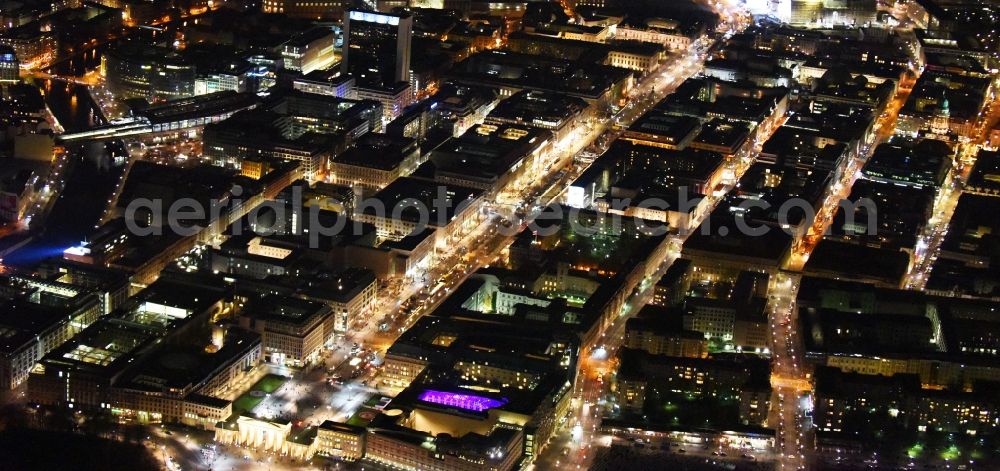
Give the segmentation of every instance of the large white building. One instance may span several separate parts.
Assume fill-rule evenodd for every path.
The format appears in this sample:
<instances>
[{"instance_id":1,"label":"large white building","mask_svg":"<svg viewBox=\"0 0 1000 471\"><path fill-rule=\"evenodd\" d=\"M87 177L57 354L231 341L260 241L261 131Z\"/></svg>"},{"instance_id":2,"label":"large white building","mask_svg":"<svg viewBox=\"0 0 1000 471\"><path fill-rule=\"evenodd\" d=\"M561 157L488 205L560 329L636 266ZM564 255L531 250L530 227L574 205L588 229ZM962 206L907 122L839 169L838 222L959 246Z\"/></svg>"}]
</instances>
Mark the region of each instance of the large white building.
<instances>
[{"instance_id":1,"label":"large white building","mask_svg":"<svg viewBox=\"0 0 1000 471\"><path fill-rule=\"evenodd\" d=\"M331 28L318 27L307 31L291 39L282 45L281 54L285 68L307 74L312 71L326 69L334 63L336 56L334 43L335 33Z\"/></svg>"}]
</instances>

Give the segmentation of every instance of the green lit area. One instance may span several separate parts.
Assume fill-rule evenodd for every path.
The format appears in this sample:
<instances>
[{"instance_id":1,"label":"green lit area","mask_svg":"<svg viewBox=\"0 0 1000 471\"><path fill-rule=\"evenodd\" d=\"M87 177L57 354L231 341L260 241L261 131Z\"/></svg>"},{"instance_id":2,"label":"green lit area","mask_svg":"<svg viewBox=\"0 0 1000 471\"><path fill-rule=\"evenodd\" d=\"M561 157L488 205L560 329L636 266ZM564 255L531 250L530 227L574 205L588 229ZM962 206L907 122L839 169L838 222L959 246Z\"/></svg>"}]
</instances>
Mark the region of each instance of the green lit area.
<instances>
[{"instance_id":1,"label":"green lit area","mask_svg":"<svg viewBox=\"0 0 1000 471\"><path fill-rule=\"evenodd\" d=\"M595 224L591 230L589 225L583 225L588 229L586 233L578 233L571 227L564 226L559 239L552 248L563 256L559 258L581 268L598 268L605 271L612 272L618 271L628 259L635 255L637 250L646 242L647 238L640 235L630 235L626 232L601 224Z\"/></svg>"},{"instance_id":2,"label":"green lit area","mask_svg":"<svg viewBox=\"0 0 1000 471\"><path fill-rule=\"evenodd\" d=\"M234 416L252 412L268 395L276 391L286 382L288 378L279 375L269 374L261 379L245 393L240 396L237 400L233 402L232 410ZM254 392L259 390L259 394Z\"/></svg>"},{"instance_id":3,"label":"green lit area","mask_svg":"<svg viewBox=\"0 0 1000 471\"><path fill-rule=\"evenodd\" d=\"M941 458L945 460L955 460L960 458L962 454L958 447L956 445L952 444L940 453Z\"/></svg>"},{"instance_id":4,"label":"green lit area","mask_svg":"<svg viewBox=\"0 0 1000 471\"><path fill-rule=\"evenodd\" d=\"M738 398L706 395L699 395L670 392L658 386L648 391L643 411L647 421L671 426L688 427L723 427L739 425L739 403Z\"/></svg>"},{"instance_id":5,"label":"green lit area","mask_svg":"<svg viewBox=\"0 0 1000 471\"><path fill-rule=\"evenodd\" d=\"M350 425L359 426L363 427L368 425L379 413L375 406L379 404L381 396L376 395L371 397L345 422Z\"/></svg>"},{"instance_id":6,"label":"green lit area","mask_svg":"<svg viewBox=\"0 0 1000 471\"><path fill-rule=\"evenodd\" d=\"M912 432L898 427L894 429L884 429L879 433L883 438L873 443L878 444L871 450L877 452L879 456L888 459L897 459L920 463L939 463L942 469L946 463L951 463L952 468L960 464L965 464L970 469L997 469L992 460L1000 451L1000 443L995 435L970 435L965 433L929 432Z\"/></svg>"}]
</instances>

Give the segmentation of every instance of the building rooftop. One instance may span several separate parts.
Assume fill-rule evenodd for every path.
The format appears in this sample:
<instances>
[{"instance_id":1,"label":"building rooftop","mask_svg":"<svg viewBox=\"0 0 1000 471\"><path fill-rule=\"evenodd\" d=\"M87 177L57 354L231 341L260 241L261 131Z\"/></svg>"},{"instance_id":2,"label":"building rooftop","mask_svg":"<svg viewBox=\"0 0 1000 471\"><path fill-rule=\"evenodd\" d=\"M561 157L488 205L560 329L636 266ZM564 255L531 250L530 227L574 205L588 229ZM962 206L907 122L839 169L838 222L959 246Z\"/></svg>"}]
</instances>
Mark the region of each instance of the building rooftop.
<instances>
[{"instance_id":1,"label":"building rooftop","mask_svg":"<svg viewBox=\"0 0 1000 471\"><path fill-rule=\"evenodd\" d=\"M838 368L825 366L821 366L816 368L815 377L815 387L817 394L824 398L853 397L870 395L871 399L893 395L901 397L903 393L912 393L921 389L919 376L912 374L899 374L891 376L874 375L844 372Z\"/></svg>"},{"instance_id":2,"label":"building rooftop","mask_svg":"<svg viewBox=\"0 0 1000 471\"><path fill-rule=\"evenodd\" d=\"M947 252L969 256L973 256L985 260L997 257L1000 253L1000 243L998 239L1000 235L1000 219L995 217L998 201L996 197L964 193L959 198L958 202L949 225L947 234L942 244L943 256L948 257Z\"/></svg>"},{"instance_id":3,"label":"building rooftop","mask_svg":"<svg viewBox=\"0 0 1000 471\"><path fill-rule=\"evenodd\" d=\"M96 308L98 299L85 290L75 290L59 283L32 284L28 279L19 279L5 278L3 288L4 296L0 303L0 351L12 354L29 342L73 316L77 315L89 304Z\"/></svg>"},{"instance_id":4,"label":"building rooftop","mask_svg":"<svg viewBox=\"0 0 1000 471\"><path fill-rule=\"evenodd\" d=\"M335 148L335 143L343 138L343 134L307 131L300 134L290 131L285 115L268 110L258 108L239 112L223 121L206 125L204 133L208 143L223 136L230 139L237 140L246 145L266 149L276 148L293 150L299 153L315 154L328 152ZM338 125L349 122L357 117L353 116L340 121ZM307 116L304 120L315 121L314 117ZM329 110L337 108L326 108Z\"/></svg>"},{"instance_id":5,"label":"building rooftop","mask_svg":"<svg viewBox=\"0 0 1000 471\"><path fill-rule=\"evenodd\" d=\"M152 45L141 41L127 41L105 51L104 54L112 55L116 57L120 60L126 60L131 62L140 63L160 64L183 68L192 68L193 64L176 51L170 48Z\"/></svg>"},{"instance_id":6,"label":"building rooftop","mask_svg":"<svg viewBox=\"0 0 1000 471\"><path fill-rule=\"evenodd\" d=\"M850 278L879 283L885 286L898 286L906 272L909 262L909 255L895 247L877 248L836 240L832 238L824 238L813 251L805 267L805 273L821 276Z\"/></svg>"},{"instance_id":7,"label":"building rooftop","mask_svg":"<svg viewBox=\"0 0 1000 471\"><path fill-rule=\"evenodd\" d=\"M812 130L781 125L763 145L758 161L772 163L781 166L788 166L809 169L816 168L820 169L833 170L839 167L845 157L847 150L846 144L841 143L827 144L822 146L816 145L821 141L820 134Z\"/></svg>"},{"instance_id":8,"label":"building rooftop","mask_svg":"<svg viewBox=\"0 0 1000 471\"><path fill-rule=\"evenodd\" d=\"M468 116L478 108L497 99L500 93L495 88L458 84L451 82L446 82L439 87L437 92L428 99L429 106L433 107L447 117L451 116L455 118Z\"/></svg>"},{"instance_id":9,"label":"building rooftop","mask_svg":"<svg viewBox=\"0 0 1000 471\"><path fill-rule=\"evenodd\" d=\"M821 111L815 110L808 112L798 112L788 117L784 126L793 129L800 129L813 132L820 136L843 143L858 142L863 139L874 120L874 114L871 109L858 107L851 107L844 105L830 104Z\"/></svg>"},{"instance_id":10,"label":"building rooftop","mask_svg":"<svg viewBox=\"0 0 1000 471\"><path fill-rule=\"evenodd\" d=\"M939 257L935 262L925 288L935 292L961 295L1000 298L1000 274L993 268L986 266L969 266L963 261Z\"/></svg>"},{"instance_id":11,"label":"building rooftop","mask_svg":"<svg viewBox=\"0 0 1000 471\"><path fill-rule=\"evenodd\" d=\"M162 207L158 208L152 205L146 209L150 211L159 210L160 224L167 224L167 211L174 202L187 198L200 202L202 208L211 208L213 202L217 204L224 202L235 183L234 175L228 170L206 164L185 168L146 161L137 161L131 166L117 201L119 208L126 208L135 201L147 200L158 202ZM201 219L210 217L207 210Z\"/></svg>"},{"instance_id":12,"label":"building rooftop","mask_svg":"<svg viewBox=\"0 0 1000 471\"><path fill-rule=\"evenodd\" d=\"M226 332L222 348L212 353L207 352L201 345L162 345L154 351L138 360L135 365L129 368L129 372L118 379L117 384L131 389L155 392L194 391L208 378L214 376L221 365L225 365L244 355L250 350L258 347L260 343L260 334L233 327ZM214 400L225 402L220 399Z\"/></svg>"},{"instance_id":13,"label":"building rooftop","mask_svg":"<svg viewBox=\"0 0 1000 471\"><path fill-rule=\"evenodd\" d=\"M411 203L420 202L426 210L423 214L427 222L431 227L447 225L458 212L468 209L464 202L478 198L482 195L482 191L471 188L453 185L445 185L433 182L407 177L397 179L371 197L380 204L383 212L379 212L371 205L365 205L362 209L365 214L377 215L383 217L397 217L393 213L394 208L399 208L398 216L402 220L413 222L421 222L421 210L417 210ZM438 200L441 204L436 205L434 200Z\"/></svg>"},{"instance_id":14,"label":"building rooftop","mask_svg":"<svg viewBox=\"0 0 1000 471\"><path fill-rule=\"evenodd\" d=\"M652 110L639 118L623 133L623 139L637 143L644 141L681 147L695 135L700 129L701 121L695 117L672 114L668 114L658 110Z\"/></svg>"},{"instance_id":15,"label":"building rooftop","mask_svg":"<svg viewBox=\"0 0 1000 471\"><path fill-rule=\"evenodd\" d=\"M701 130L692 143L694 145L701 145L725 148L733 151L737 149L747 141L753 128L749 123L721 118L713 118L702 124Z\"/></svg>"},{"instance_id":16,"label":"building rooftop","mask_svg":"<svg viewBox=\"0 0 1000 471\"><path fill-rule=\"evenodd\" d=\"M426 239L433 237L435 233L435 229L431 228L427 228L417 233L412 233L405 236L398 240L386 239L378 247L406 253L411 252L419 247Z\"/></svg>"},{"instance_id":17,"label":"building rooftop","mask_svg":"<svg viewBox=\"0 0 1000 471\"><path fill-rule=\"evenodd\" d=\"M344 303L351 301L363 290L371 286L377 282L375 275L371 270L360 268L350 268L322 277L309 283L308 287L302 290L302 294L319 299L324 299Z\"/></svg>"},{"instance_id":18,"label":"building rooftop","mask_svg":"<svg viewBox=\"0 0 1000 471\"><path fill-rule=\"evenodd\" d=\"M932 139L924 139L916 142L899 140L879 145L862 170L863 177L870 180L919 187L937 187L942 184L950 166L953 149L945 142Z\"/></svg>"},{"instance_id":19,"label":"building rooftop","mask_svg":"<svg viewBox=\"0 0 1000 471\"><path fill-rule=\"evenodd\" d=\"M369 10L352 8L348 12L349 17L351 20L358 21L377 22L385 18L398 18L396 19L411 18L414 14L411 12L407 11L387 13L388 12L377 12Z\"/></svg>"},{"instance_id":20,"label":"building rooftop","mask_svg":"<svg viewBox=\"0 0 1000 471\"><path fill-rule=\"evenodd\" d=\"M230 296L227 285L217 277L206 278L198 276L162 276L132 297L132 301L163 306L185 311L192 314L199 314L207 311L214 305L228 299Z\"/></svg>"},{"instance_id":21,"label":"building rooftop","mask_svg":"<svg viewBox=\"0 0 1000 471\"><path fill-rule=\"evenodd\" d=\"M487 117L487 122L493 119L503 122L514 122L544 128L560 128L566 122L579 114L587 107L587 103L581 99L556 93L528 90L523 90L501 101L490 113Z\"/></svg>"},{"instance_id":22,"label":"building rooftop","mask_svg":"<svg viewBox=\"0 0 1000 471\"><path fill-rule=\"evenodd\" d=\"M855 60L840 58L841 59L824 58L811 56L803 63L807 67L811 67L829 70L835 70L839 69L848 71L853 74L858 74L896 81L900 79L906 68L900 65L884 64Z\"/></svg>"},{"instance_id":23,"label":"building rooftop","mask_svg":"<svg viewBox=\"0 0 1000 471\"><path fill-rule=\"evenodd\" d=\"M240 314L255 319L294 324L307 324L309 320L318 315L322 315L329 312L329 307L321 303L289 296L275 295L266 295L262 297L250 300Z\"/></svg>"},{"instance_id":24,"label":"building rooftop","mask_svg":"<svg viewBox=\"0 0 1000 471\"><path fill-rule=\"evenodd\" d=\"M493 86L504 86L558 92L589 100L596 100L620 83L632 76L632 72L624 69L596 64L575 64L565 60L547 58L542 56L492 50L480 52L457 64L449 75L454 80Z\"/></svg>"},{"instance_id":25,"label":"building rooftop","mask_svg":"<svg viewBox=\"0 0 1000 471\"><path fill-rule=\"evenodd\" d=\"M110 381L123 371L135 364L136 360L150 352L168 338L175 344L190 344L191 326L206 325L214 312L210 308L228 297L228 291L219 278L198 276L165 274L128 301L124 307L99 319L74 337L53 350L45 356L44 363L79 369Z\"/></svg>"},{"instance_id":26,"label":"building rooftop","mask_svg":"<svg viewBox=\"0 0 1000 471\"><path fill-rule=\"evenodd\" d=\"M972 191L982 194L1000 196L1000 152L980 150L977 156L975 164L966 185L966 191Z\"/></svg>"},{"instance_id":27,"label":"building rooftop","mask_svg":"<svg viewBox=\"0 0 1000 471\"><path fill-rule=\"evenodd\" d=\"M937 352L939 347L932 343L934 335L931 320L921 315L870 313L857 313L811 308L807 308L803 314L803 332L808 332L805 343L809 351L823 351L833 353L861 354Z\"/></svg>"},{"instance_id":28,"label":"building rooftop","mask_svg":"<svg viewBox=\"0 0 1000 471\"><path fill-rule=\"evenodd\" d=\"M667 335L693 339L704 339L704 333L683 329L683 311L679 308L673 307L667 308L649 305L644 307L637 316L626 321L625 329L626 335L634 331L651 332L661 335Z\"/></svg>"},{"instance_id":29,"label":"building rooftop","mask_svg":"<svg viewBox=\"0 0 1000 471\"><path fill-rule=\"evenodd\" d=\"M716 117L745 121L756 125L772 114L780 101L790 93L787 87L762 87L746 81L735 82L722 80L712 77L698 77L685 80L674 93L669 95L656 105L656 109L673 114L680 114L699 118Z\"/></svg>"},{"instance_id":30,"label":"building rooftop","mask_svg":"<svg viewBox=\"0 0 1000 471\"><path fill-rule=\"evenodd\" d=\"M693 358L651 354L643 350L623 348L618 351L620 364L617 376L621 379L625 379L653 381L675 375L672 369L678 367L688 368L701 371L714 370L721 374L711 376L717 378L724 375L727 382L736 382L736 377L744 380L744 386L754 387L768 385L770 378L770 370L769 361L752 355L740 356L719 356L715 358Z\"/></svg>"},{"instance_id":31,"label":"building rooftop","mask_svg":"<svg viewBox=\"0 0 1000 471\"><path fill-rule=\"evenodd\" d=\"M107 291L112 291L128 284L129 274L123 271L59 258L53 258L43 262L37 269L39 274L49 280L70 285Z\"/></svg>"},{"instance_id":32,"label":"building rooftop","mask_svg":"<svg viewBox=\"0 0 1000 471\"><path fill-rule=\"evenodd\" d=\"M329 420L325 420L318 428L322 429L361 435L367 433L365 428L348 424Z\"/></svg>"},{"instance_id":33,"label":"building rooftop","mask_svg":"<svg viewBox=\"0 0 1000 471\"><path fill-rule=\"evenodd\" d=\"M817 100L846 101L854 103L863 103L875 107L880 107L892 98L895 86L893 82L887 81L877 85L870 84L863 74L853 75L846 69L831 68L819 79L815 82L813 92Z\"/></svg>"},{"instance_id":34,"label":"building rooftop","mask_svg":"<svg viewBox=\"0 0 1000 471\"><path fill-rule=\"evenodd\" d=\"M533 316L524 311L507 314L481 311L482 307L473 302L475 296L495 282L487 274L478 273L457 288L431 315L421 318L397 340L389 350L389 354L407 356L422 356L431 359L432 363L450 366L452 362L477 358L491 361L487 356L493 355L492 360L495 364L522 371L533 371L538 374L549 371L554 361L558 362L558 356L550 351L551 342L558 341L573 343L577 326L563 323L561 318L555 322ZM513 288L501 285L500 290L506 292L517 292ZM562 310L573 310L563 306Z\"/></svg>"},{"instance_id":35,"label":"building rooftop","mask_svg":"<svg viewBox=\"0 0 1000 471\"><path fill-rule=\"evenodd\" d=\"M330 41L330 45L332 48L334 37L334 31L328 27L315 27L303 32L284 43L284 46L289 47L303 48L308 46L314 42L329 37Z\"/></svg>"},{"instance_id":36,"label":"building rooftop","mask_svg":"<svg viewBox=\"0 0 1000 471\"><path fill-rule=\"evenodd\" d=\"M914 247L918 234L930 218L936 191L933 187L920 188L875 182L862 178L854 183L848 200L858 206L857 210L846 212L845 207L839 208L831 225L831 234L875 246L900 247ZM871 211L863 205L864 198L875 204ZM869 224L876 224L873 235ZM853 215L853 222L847 219L848 215Z\"/></svg>"},{"instance_id":37,"label":"building rooftop","mask_svg":"<svg viewBox=\"0 0 1000 471\"><path fill-rule=\"evenodd\" d=\"M472 127L460 136L448 140L433 150L429 156L436 175L453 175L457 178L485 182L488 186L509 172L520 162L550 139L551 135L550 131L530 126L509 124L480 124Z\"/></svg>"},{"instance_id":38,"label":"building rooftop","mask_svg":"<svg viewBox=\"0 0 1000 471\"><path fill-rule=\"evenodd\" d=\"M329 95L310 93L292 89L293 90L282 90L270 96L267 104L268 108L280 115L298 117L317 118L344 121L354 118L359 118L369 112L377 110L381 113L381 103L375 100L361 99L353 99Z\"/></svg>"},{"instance_id":39,"label":"building rooftop","mask_svg":"<svg viewBox=\"0 0 1000 471\"><path fill-rule=\"evenodd\" d=\"M827 189L831 182L832 172L824 169L809 169L756 163L751 166L740 179L735 189L728 196L734 201L750 199L768 203L770 207L764 208L752 207L744 216L751 220L764 220L773 225L778 225L781 219L780 210L788 201L795 200L809 203L815 210L821 205ZM786 224L797 225L807 216L802 208L795 207L785 213Z\"/></svg>"},{"instance_id":40,"label":"building rooftop","mask_svg":"<svg viewBox=\"0 0 1000 471\"><path fill-rule=\"evenodd\" d=\"M949 73L929 70L920 75L906 103L900 111L901 115L932 116L938 112L942 96L947 98L951 117L966 120L973 120L978 116L983 106L990 83L990 79L958 75Z\"/></svg>"},{"instance_id":41,"label":"building rooftop","mask_svg":"<svg viewBox=\"0 0 1000 471\"><path fill-rule=\"evenodd\" d=\"M4 30L5 31L0 32L0 38L6 38L25 41L26 40L35 40L42 36L52 37L52 33L47 31L41 31L40 23L36 21L26 24Z\"/></svg>"},{"instance_id":42,"label":"building rooftop","mask_svg":"<svg viewBox=\"0 0 1000 471\"><path fill-rule=\"evenodd\" d=\"M352 147L334 157L336 163L372 168L382 170L390 170L398 168L415 152L420 152L417 143L414 139L401 136L394 136L378 133L368 133L357 139Z\"/></svg>"},{"instance_id":43,"label":"building rooftop","mask_svg":"<svg viewBox=\"0 0 1000 471\"><path fill-rule=\"evenodd\" d=\"M70 366L74 369L88 371L109 378L126 368L143 350L151 348L158 336L157 331L148 327L128 322L115 318L105 318L99 320L72 339L45 356L43 363L51 363Z\"/></svg>"},{"instance_id":44,"label":"building rooftop","mask_svg":"<svg viewBox=\"0 0 1000 471\"><path fill-rule=\"evenodd\" d=\"M724 156L717 152L702 150L689 147L678 150L634 144L627 142L615 142L605 154L616 168L612 185L621 188L634 188L650 192L663 193L667 192L676 193L677 188L685 185L694 187L709 182L711 178L725 162ZM706 192L713 189L706 187Z\"/></svg>"},{"instance_id":45,"label":"building rooftop","mask_svg":"<svg viewBox=\"0 0 1000 471\"><path fill-rule=\"evenodd\" d=\"M260 104L261 100L255 95L251 93L240 93L232 91L222 91L214 93L169 101L149 107L138 113L154 124L170 123L190 119L205 118L229 114L242 110L252 108Z\"/></svg>"},{"instance_id":46,"label":"building rooftop","mask_svg":"<svg viewBox=\"0 0 1000 471\"><path fill-rule=\"evenodd\" d=\"M12 62L17 60L16 54L15 50L11 47L7 45L0 45L0 61L5 62Z\"/></svg>"},{"instance_id":47,"label":"building rooftop","mask_svg":"<svg viewBox=\"0 0 1000 471\"><path fill-rule=\"evenodd\" d=\"M686 258L699 259L722 259L739 264L761 265L771 267L779 266L787 255L792 243L791 234L779 228L770 227L761 235L744 234L737 225L735 210L724 200L699 227L693 231L683 247L682 252ZM752 222L751 227L756 227Z\"/></svg>"}]
</instances>

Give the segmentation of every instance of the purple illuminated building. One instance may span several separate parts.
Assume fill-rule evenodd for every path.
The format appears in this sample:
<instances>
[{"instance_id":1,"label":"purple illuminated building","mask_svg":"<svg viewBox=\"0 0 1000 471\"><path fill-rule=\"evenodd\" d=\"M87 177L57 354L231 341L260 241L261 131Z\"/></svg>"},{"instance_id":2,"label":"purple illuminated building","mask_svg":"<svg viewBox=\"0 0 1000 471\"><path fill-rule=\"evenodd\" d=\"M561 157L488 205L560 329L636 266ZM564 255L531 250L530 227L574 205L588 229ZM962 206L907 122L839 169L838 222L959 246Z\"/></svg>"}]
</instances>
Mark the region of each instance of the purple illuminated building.
<instances>
[{"instance_id":1,"label":"purple illuminated building","mask_svg":"<svg viewBox=\"0 0 1000 471\"><path fill-rule=\"evenodd\" d=\"M499 400L481 396L433 390L426 390L419 395L418 399L422 401L442 405L455 407L476 412L480 412L505 405L507 401L503 399Z\"/></svg>"}]
</instances>

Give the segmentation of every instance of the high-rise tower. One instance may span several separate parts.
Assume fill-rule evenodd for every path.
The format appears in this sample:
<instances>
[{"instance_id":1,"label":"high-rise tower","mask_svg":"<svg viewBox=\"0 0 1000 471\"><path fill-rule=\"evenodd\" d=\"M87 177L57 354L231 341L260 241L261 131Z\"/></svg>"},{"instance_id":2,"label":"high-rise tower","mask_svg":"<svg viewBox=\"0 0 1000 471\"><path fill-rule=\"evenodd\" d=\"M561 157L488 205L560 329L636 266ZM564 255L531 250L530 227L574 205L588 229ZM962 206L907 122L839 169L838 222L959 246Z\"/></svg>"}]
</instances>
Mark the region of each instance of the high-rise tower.
<instances>
[{"instance_id":1,"label":"high-rise tower","mask_svg":"<svg viewBox=\"0 0 1000 471\"><path fill-rule=\"evenodd\" d=\"M357 10L349 10L345 16L343 32L344 39L343 44L342 73L353 75L359 86L382 86L409 80L412 31L412 17L409 13L400 15Z\"/></svg>"}]
</instances>

